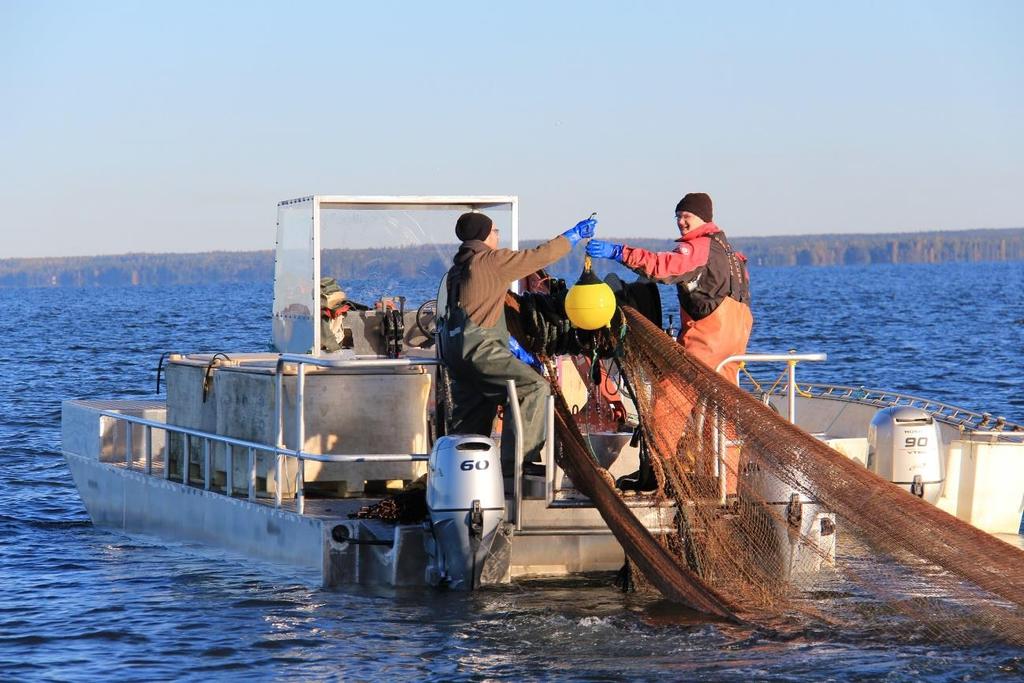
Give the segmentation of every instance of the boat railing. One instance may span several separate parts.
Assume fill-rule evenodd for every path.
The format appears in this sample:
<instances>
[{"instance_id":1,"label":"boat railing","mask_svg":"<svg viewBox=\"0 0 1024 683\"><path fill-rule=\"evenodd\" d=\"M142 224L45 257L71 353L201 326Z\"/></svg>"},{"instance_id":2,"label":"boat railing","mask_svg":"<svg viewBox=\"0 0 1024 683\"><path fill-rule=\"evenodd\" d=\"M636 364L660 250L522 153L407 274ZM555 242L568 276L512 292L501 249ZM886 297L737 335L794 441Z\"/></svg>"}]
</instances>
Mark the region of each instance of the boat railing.
<instances>
[{"instance_id":1,"label":"boat railing","mask_svg":"<svg viewBox=\"0 0 1024 683\"><path fill-rule=\"evenodd\" d=\"M545 467L545 503L547 508L588 508L594 505L588 500L560 500L556 498L556 465L554 459L554 439L550 437L554 432L554 397L549 397L546 404L545 417L546 440L543 454ZM784 354L747 354L728 357L719 364L716 371L732 362L785 362L789 365L790 413L791 422L795 419L796 365L801 362L818 362L827 360L826 353L809 353L801 354L791 351ZM515 382L508 380L508 388L513 428L517 438L514 475L514 497L516 511L515 532L520 534L532 531L523 527L523 520L520 512L522 505L522 477L521 468L522 454L519 440L522 429L522 423L516 399ZM727 443L724 421L718 414L714 417L716 424L714 450L717 454L716 471L718 483L720 502L725 504L727 487L725 462ZM698 420L703 420L705 407L698 407ZM631 501L630 506L648 505L647 501ZM579 533L589 533L590 529L583 529Z\"/></svg>"},{"instance_id":2,"label":"boat railing","mask_svg":"<svg viewBox=\"0 0 1024 683\"><path fill-rule=\"evenodd\" d=\"M600 527L590 526L525 526L523 510L523 459L522 440L523 428L522 417L518 402L518 394L514 380L507 380L506 384L509 400L510 415L515 439L515 461L513 473L513 497L515 508L513 531L514 535L535 536L549 536L553 535L576 536L611 535L611 530L605 526ZM556 499L555 471L557 467L554 456L555 412L555 397L549 394L545 403L545 440L542 456L545 467L545 508L550 509L569 509L594 508L593 503L588 499ZM626 500L626 507L652 507L649 500ZM670 501L660 501L654 504L659 507L671 506ZM666 533L672 530L665 528L660 533Z\"/></svg>"},{"instance_id":3,"label":"boat railing","mask_svg":"<svg viewBox=\"0 0 1024 683\"><path fill-rule=\"evenodd\" d=\"M788 366L786 370L787 379L786 388L788 403L787 419L792 423L796 423L796 398L797 394L796 367L800 362L822 362L827 360L827 353L798 353L794 350L790 350L786 353L760 353L732 355L721 361L715 368L715 372L721 372L722 368L731 363L772 363L785 362ZM725 504L727 496L726 462L728 443L725 421L717 410L714 416L714 440L713 449L717 453L716 474L719 492L719 503ZM739 373L737 372L736 384L739 384Z\"/></svg>"},{"instance_id":4,"label":"boat railing","mask_svg":"<svg viewBox=\"0 0 1024 683\"><path fill-rule=\"evenodd\" d=\"M960 436L961 441L988 443L1024 443L1024 430L1012 431L972 430L963 432Z\"/></svg>"},{"instance_id":5,"label":"boat railing","mask_svg":"<svg viewBox=\"0 0 1024 683\"><path fill-rule=\"evenodd\" d=\"M302 486L305 460L316 458L298 456L305 441L305 419L304 415L305 373L307 365L335 369L406 368L438 365L439 361L434 358L389 358L365 357L334 359L298 354L285 353L278 356L275 369L276 441L276 481L282 481L285 457L298 457L296 480L296 504L298 512L302 513L304 502ZM284 441L284 370L287 365L294 365L296 370L295 421L296 428L295 449L286 449ZM281 506L282 491L279 485L276 490L275 501L277 507ZM415 459L427 461L428 453ZM379 460L375 462L395 462L400 460ZM357 462L342 460L335 462Z\"/></svg>"},{"instance_id":6,"label":"boat railing","mask_svg":"<svg viewBox=\"0 0 1024 683\"><path fill-rule=\"evenodd\" d=\"M909 406L925 411L937 419L953 426L960 428L962 432L984 432L987 437L996 433L1009 436L1016 436L1024 432L1024 425L1008 421L1002 416L994 416L989 413L980 413L938 401L898 392L860 387L814 383L799 384L796 388L797 394L807 397L822 398L875 405L880 408L894 406ZM764 392L770 395L779 395L782 391L775 386Z\"/></svg>"},{"instance_id":7,"label":"boat railing","mask_svg":"<svg viewBox=\"0 0 1024 683\"><path fill-rule=\"evenodd\" d=\"M791 350L787 353L764 353L732 355L721 361L715 368L715 372L721 372L722 368L731 363L768 362L784 362L788 364L787 372L788 380L786 386L788 401L788 418L791 423L795 423L795 401L797 393L796 372L796 365L803 361L818 362L827 361L827 353L812 353L798 354L795 350ZM737 374L737 385L739 382L739 375Z\"/></svg>"},{"instance_id":8,"label":"boat railing","mask_svg":"<svg viewBox=\"0 0 1024 683\"><path fill-rule=\"evenodd\" d=\"M234 466L235 449L244 449L247 455L248 501L256 502L256 452L269 452L276 457L276 487L273 505L282 508L283 464L286 457L296 458L298 462L295 481L296 513L304 513L304 462L308 460L326 463L426 462L430 454L328 454L308 453L300 449L290 449L180 426L108 410L99 413L102 418L125 423L125 447L124 466L130 470L135 469L134 427L141 427L144 431L142 461L142 471L148 475L153 475L153 430L183 435L181 483L187 486L191 485L189 470L191 455L192 439L201 440L202 453L203 489L214 492L212 480L212 444L222 444L225 448L225 481L223 493L232 498L234 493ZM170 480L170 447L161 448L163 478Z\"/></svg>"}]
</instances>

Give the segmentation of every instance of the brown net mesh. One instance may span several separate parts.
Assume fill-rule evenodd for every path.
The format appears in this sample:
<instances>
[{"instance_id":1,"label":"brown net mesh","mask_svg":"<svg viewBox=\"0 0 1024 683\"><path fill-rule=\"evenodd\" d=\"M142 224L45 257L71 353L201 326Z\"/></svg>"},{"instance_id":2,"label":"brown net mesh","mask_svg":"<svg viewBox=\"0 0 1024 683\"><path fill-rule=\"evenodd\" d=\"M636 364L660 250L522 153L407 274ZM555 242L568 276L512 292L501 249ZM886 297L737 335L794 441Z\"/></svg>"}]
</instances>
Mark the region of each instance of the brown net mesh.
<instances>
[{"instance_id":1,"label":"brown net mesh","mask_svg":"<svg viewBox=\"0 0 1024 683\"><path fill-rule=\"evenodd\" d=\"M772 410L686 354L681 346L636 311L624 306L628 327L621 366L634 394L659 487L649 502L661 505L662 527L674 531L653 535L637 520L605 471L595 464L588 445L560 396L556 420L561 443L559 462L582 492L591 498L645 580L668 598L716 616L776 625L789 619L885 630L888 636L935 637L964 644L995 639L1024 645L1024 551L965 523L879 477L786 421Z\"/></svg>"}]
</instances>

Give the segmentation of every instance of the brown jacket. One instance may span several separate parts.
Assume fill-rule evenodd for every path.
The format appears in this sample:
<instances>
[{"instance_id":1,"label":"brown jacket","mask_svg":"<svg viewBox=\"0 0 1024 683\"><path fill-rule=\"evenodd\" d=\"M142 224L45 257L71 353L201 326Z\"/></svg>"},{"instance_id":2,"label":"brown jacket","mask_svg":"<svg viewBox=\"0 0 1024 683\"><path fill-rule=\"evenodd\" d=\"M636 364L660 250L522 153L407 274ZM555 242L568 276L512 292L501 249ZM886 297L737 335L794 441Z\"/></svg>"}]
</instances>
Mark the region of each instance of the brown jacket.
<instances>
[{"instance_id":1,"label":"brown jacket","mask_svg":"<svg viewBox=\"0 0 1024 683\"><path fill-rule=\"evenodd\" d=\"M553 263L571 252L571 244L567 238L559 236L532 249L517 251L506 249L492 249L479 239L463 242L453 260L454 264L448 273L448 306L461 305L471 320L480 327L493 328L504 311L504 297L511 283Z\"/></svg>"}]
</instances>

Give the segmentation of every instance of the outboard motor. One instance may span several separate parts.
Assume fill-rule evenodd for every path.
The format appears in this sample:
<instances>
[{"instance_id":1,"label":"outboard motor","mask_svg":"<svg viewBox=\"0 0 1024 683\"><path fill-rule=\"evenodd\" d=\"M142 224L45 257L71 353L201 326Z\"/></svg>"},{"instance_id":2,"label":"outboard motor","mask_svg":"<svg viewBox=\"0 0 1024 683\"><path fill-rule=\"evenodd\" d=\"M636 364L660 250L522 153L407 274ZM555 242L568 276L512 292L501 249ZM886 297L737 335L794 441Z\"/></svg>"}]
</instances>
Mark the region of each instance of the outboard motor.
<instances>
[{"instance_id":1,"label":"outboard motor","mask_svg":"<svg viewBox=\"0 0 1024 683\"><path fill-rule=\"evenodd\" d=\"M906 406L893 406L879 410L869 425L867 467L873 472L933 504L937 501L941 493L943 482L941 451L942 444L937 424L932 416L922 410Z\"/></svg>"},{"instance_id":2,"label":"outboard motor","mask_svg":"<svg viewBox=\"0 0 1024 683\"><path fill-rule=\"evenodd\" d=\"M428 582L458 590L472 590L479 585L485 562L501 530L504 513L504 492L499 451L494 441L488 437L473 435L442 436L435 444L428 462L426 501L430 516L431 534L427 535Z\"/></svg>"}]
</instances>

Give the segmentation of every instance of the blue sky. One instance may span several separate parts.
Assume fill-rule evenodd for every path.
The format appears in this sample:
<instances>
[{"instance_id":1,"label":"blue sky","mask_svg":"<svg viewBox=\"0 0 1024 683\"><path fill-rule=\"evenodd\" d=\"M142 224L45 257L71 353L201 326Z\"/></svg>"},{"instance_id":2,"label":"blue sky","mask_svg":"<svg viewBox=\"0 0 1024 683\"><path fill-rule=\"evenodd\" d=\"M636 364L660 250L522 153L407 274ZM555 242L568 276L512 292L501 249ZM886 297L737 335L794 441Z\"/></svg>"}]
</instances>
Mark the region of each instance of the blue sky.
<instances>
[{"instance_id":1,"label":"blue sky","mask_svg":"<svg viewBox=\"0 0 1024 683\"><path fill-rule=\"evenodd\" d=\"M277 200L310 194L517 194L524 237L548 237L597 209L603 236L673 236L673 205L687 191L708 191L716 200L716 221L731 235L764 235L1024 226L1024 2L965 2L461 3L0 2L0 257L271 248Z\"/></svg>"}]
</instances>

